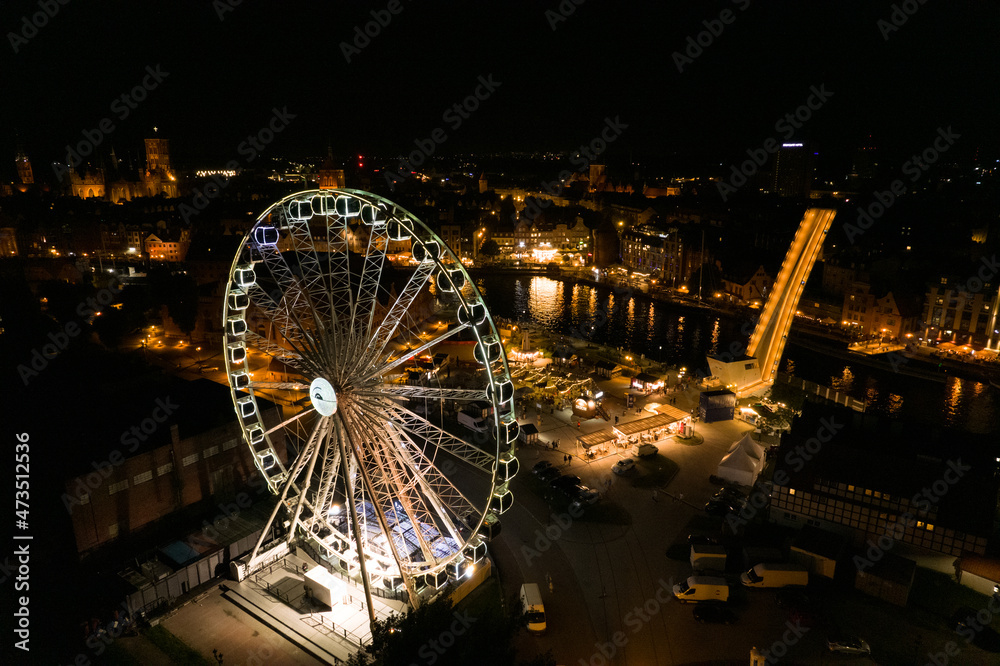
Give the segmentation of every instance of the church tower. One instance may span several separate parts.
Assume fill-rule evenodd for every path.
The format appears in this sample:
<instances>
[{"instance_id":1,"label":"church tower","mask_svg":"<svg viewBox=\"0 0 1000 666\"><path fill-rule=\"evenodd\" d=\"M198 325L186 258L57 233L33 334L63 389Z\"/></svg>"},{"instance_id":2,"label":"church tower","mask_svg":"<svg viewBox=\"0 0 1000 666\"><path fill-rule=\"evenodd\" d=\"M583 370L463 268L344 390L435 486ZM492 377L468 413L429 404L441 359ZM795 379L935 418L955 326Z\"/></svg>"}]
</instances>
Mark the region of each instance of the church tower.
<instances>
[{"instance_id":1,"label":"church tower","mask_svg":"<svg viewBox=\"0 0 1000 666\"><path fill-rule=\"evenodd\" d=\"M28 186L34 184L33 173L32 167L29 159L25 153L22 146L18 144L15 159L18 176L23 186Z\"/></svg>"},{"instance_id":2,"label":"church tower","mask_svg":"<svg viewBox=\"0 0 1000 666\"><path fill-rule=\"evenodd\" d=\"M345 187L345 177L343 169L337 169L333 159L332 146L328 146L328 154L318 172L319 185L319 189L336 189Z\"/></svg>"}]
</instances>

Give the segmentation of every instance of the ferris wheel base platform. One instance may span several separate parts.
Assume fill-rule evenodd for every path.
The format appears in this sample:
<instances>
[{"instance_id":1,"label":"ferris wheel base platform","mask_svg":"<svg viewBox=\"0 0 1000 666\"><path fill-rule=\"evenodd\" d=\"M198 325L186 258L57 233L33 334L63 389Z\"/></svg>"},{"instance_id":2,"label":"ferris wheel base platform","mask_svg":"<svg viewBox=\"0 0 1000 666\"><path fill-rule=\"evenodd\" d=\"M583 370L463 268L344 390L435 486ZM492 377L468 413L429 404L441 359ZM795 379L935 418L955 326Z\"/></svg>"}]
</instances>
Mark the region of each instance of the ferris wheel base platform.
<instances>
[{"instance_id":1,"label":"ferris wheel base platform","mask_svg":"<svg viewBox=\"0 0 1000 666\"><path fill-rule=\"evenodd\" d=\"M346 660L360 648L334 634L328 623L325 627L320 622L311 623L308 615L291 608L264 592L259 591L253 583L246 581L241 583L231 583L226 586L230 589L221 596L241 610L282 636L291 643L323 663L331 664Z\"/></svg>"}]
</instances>

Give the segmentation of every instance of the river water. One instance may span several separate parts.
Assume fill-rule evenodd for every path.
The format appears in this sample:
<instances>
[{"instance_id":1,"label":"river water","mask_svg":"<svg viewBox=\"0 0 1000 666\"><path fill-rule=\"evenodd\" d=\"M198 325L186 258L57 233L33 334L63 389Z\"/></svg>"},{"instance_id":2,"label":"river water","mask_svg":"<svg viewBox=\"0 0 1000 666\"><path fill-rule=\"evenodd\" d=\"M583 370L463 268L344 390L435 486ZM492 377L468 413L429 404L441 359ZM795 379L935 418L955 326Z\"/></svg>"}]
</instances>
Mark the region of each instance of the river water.
<instances>
[{"instance_id":1,"label":"river water","mask_svg":"<svg viewBox=\"0 0 1000 666\"><path fill-rule=\"evenodd\" d=\"M538 324L552 332L580 337L641 354L656 361L707 372L706 355L745 347L753 326L740 318L703 309L656 301L634 290L578 283L542 276L476 275L475 281L494 316ZM844 392L866 402L866 409L881 414L965 428L974 432L988 432L1000 428L1000 391L980 381L951 378L941 383L879 370L788 344L780 367L798 376Z\"/></svg>"}]
</instances>

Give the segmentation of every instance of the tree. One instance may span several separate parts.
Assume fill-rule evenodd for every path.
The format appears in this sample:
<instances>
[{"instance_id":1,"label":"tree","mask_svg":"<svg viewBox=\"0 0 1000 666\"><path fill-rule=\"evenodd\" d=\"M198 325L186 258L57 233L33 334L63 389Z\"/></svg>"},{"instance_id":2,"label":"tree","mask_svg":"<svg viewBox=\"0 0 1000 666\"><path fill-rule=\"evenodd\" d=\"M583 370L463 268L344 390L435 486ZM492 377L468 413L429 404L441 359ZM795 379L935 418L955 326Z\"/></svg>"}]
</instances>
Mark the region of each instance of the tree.
<instances>
[{"instance_id":1,"label":"tree","mask_svg":"<svg viewBox=\"0 0 1000 666\"><path fill-rule=\"evenodd\" d=\"M479 254L489 258L493 258L500 254L500 248L497 242L491 238L484 242L479 251Z\"/></svg>"}]
</instances>

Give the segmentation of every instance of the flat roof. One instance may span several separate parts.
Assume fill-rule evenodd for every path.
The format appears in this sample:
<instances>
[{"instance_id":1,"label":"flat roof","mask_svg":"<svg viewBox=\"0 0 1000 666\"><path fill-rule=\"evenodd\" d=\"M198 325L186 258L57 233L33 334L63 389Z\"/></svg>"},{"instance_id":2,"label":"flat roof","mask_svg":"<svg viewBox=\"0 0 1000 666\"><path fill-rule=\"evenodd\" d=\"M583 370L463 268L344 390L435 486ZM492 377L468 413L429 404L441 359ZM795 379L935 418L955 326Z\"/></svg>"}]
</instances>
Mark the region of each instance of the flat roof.
<instances>
[{"instance_id":1,"label":"flat roof","mask_svg":"<svg viewBox=\"0 0 1000 666\"><path fill-rule=\"evenodd\" d=\"M606 429L600 431L580 436L577 438L581 445L588 448L609 442L617 439L617 435L610 430Z\"/></svg>"},{"instance_id":2,"label":"flat roof","mask_svg":"<svg viewBox=\"0 0 1000 666\"><path fill-rule=\"evenodd\" d=\"M691 414L679 408L671 405L662 404L654 410L659 414L660 414L672 417L675 421L679 421L689 417Z\"/></svg>"},{"instance_id":3,"label":"flat roof","mask_svg":"<svg viewBox=\"0 0 1000 666\"><path fill-rule=\"evenodd\" d=\"M688 415L682 412L683 416L679 418L672 415L659 413L652 416L643 418L615 426L614 430L618 432L621 436L626 437L642 433L647 431L664 427L673 423Z\"/></svg>"}]
</instances>

